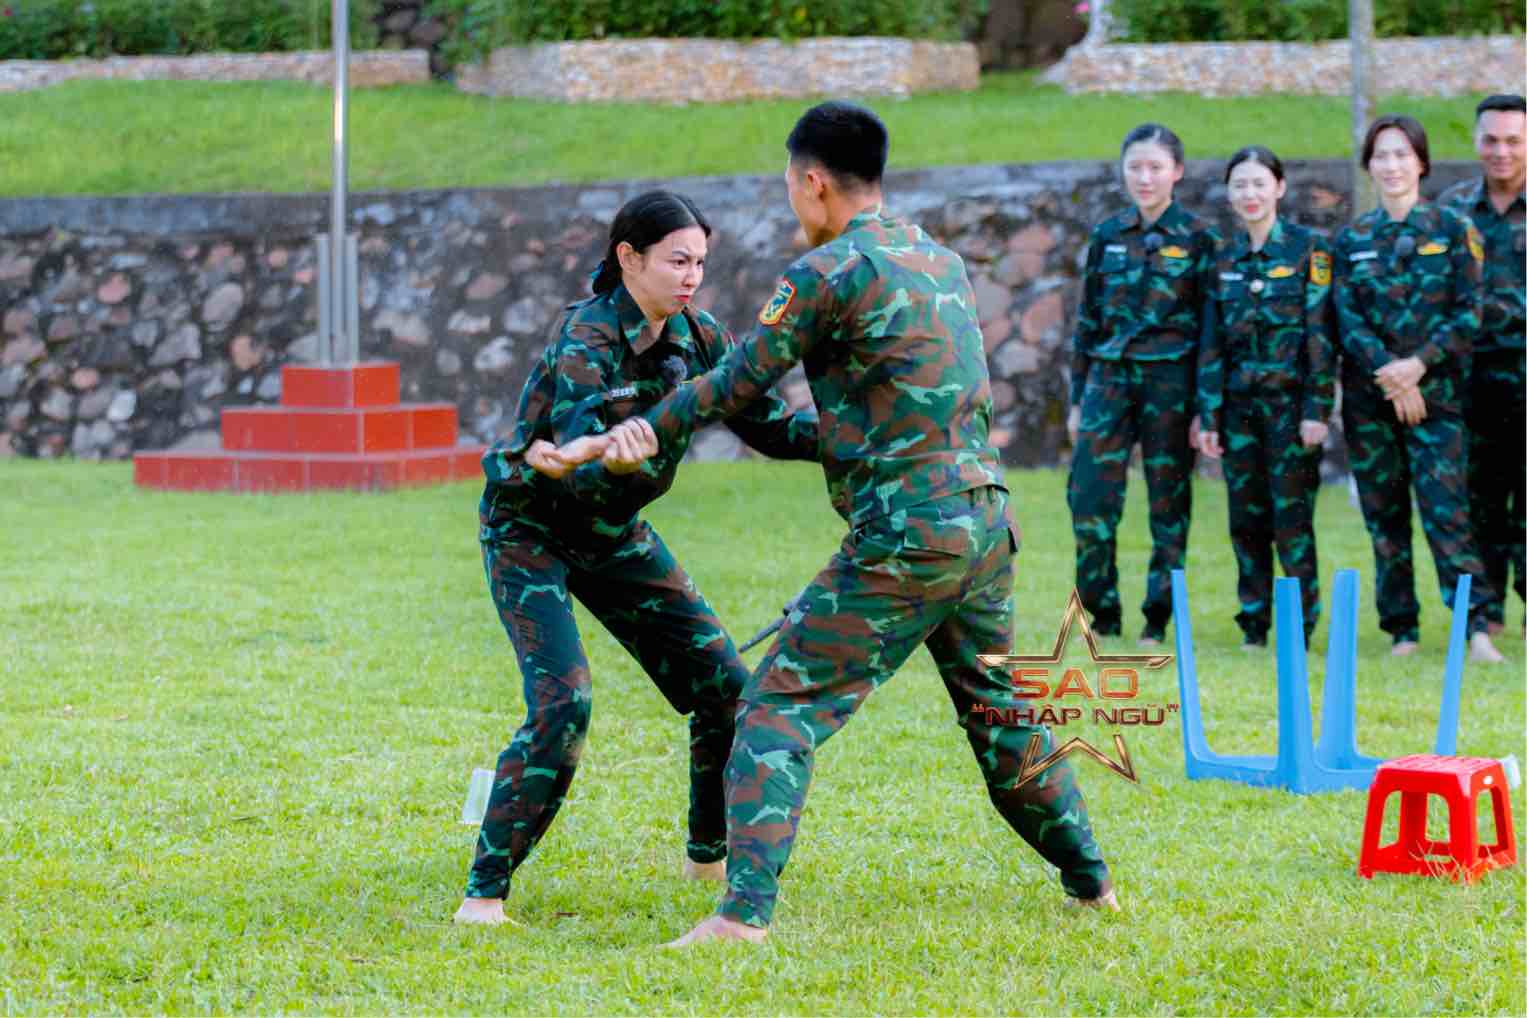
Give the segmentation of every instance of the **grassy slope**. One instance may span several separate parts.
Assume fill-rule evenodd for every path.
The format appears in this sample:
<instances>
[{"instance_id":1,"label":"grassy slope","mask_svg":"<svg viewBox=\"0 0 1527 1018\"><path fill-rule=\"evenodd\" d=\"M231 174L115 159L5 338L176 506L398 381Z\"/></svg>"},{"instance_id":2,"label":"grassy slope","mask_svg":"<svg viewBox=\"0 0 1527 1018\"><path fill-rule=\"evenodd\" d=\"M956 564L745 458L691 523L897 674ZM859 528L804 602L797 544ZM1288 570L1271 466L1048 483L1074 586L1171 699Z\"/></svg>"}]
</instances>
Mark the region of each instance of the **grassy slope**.
<instances>
[{"instance_id":1,"label":"grassy slope","mask_svg":"<svg viewBox=\"0 0 1527 1018\"><path fill-rule=\"evenodd\" d=\"M777 172L784 164L782 141L804 104L795 100L680 107L657 105L575 105L483 99L437 85L356 91L352 98L351 184L356 190L520 185L591 180ZM250 191L311 192L329 187L330 98L323 89L299 84L71 83L36 92L0 95L0 196ZM1037 85L1030 74L993 74L976 93L937 94L875 103L892 130L892 168L1115 157L1118 141L1129 128L1145 120L1166 120L1182 135L1191 158L1219 158L1252 141L1268 144L1283 157L1335 157L1349 150L1349 113L1346 99L1293 96L1217 100L1179 94L1148 97L1068 96L1059 88ZM1418 99L1391 97L1381 108L1415 113L1428 127L1434 159L1471 158L1469 135L1474 98Z\"/></svg>"},{"instance_id":2,"label":"grassy slope","mask_svg":"<svg viewBox=\"0 0 1527 1018\"><path fill-rule=\"evenodd\" d=\"M1406 877L1362 881L1354 874L1364 801L1360 792L1307 797L1185 780L1175 731L1130 734L1140 788L1082 764L1094 816L1129 911L1119 918L1063 915L1054 878L994 815L926 655L920 653L823 752L771 943L757 952L730 946L679 956L653 947L708 911L714 892L676 880L685 798L684 725L600 627L584 618L596 689L592 735L568 805L510 897L520 929L462 930L446 925L463 883L473 832L457 823L470 768L490 765L522 713L511 655L482 588L471 484L388 496L240 497L146 494L131 488L128 467L7 461L0 470L0 877L0 1012L593 1013L1523 1013L1523 869L1493 874L1474 887ZM782 464L693 464L650 516L737 633L764 621L832 551L841 533L812 467ZM1424 653L1393 663L1371 616L1371 556L1358 518L1337 489L1324 491L1318 511L1323 564L1364 570L1359 737L1363 750L1388 756L1430 748L1446 627L1430 566L1422 566ZM1222 752L1270 751L1274 737L1271 661L1237 651L1222 486L1200 484L1191 550L1195 620L1211 739ZM1060 472L1013 473L1027 545L1018 561L1018 649L1047 648L1070 584L1070 549ZM1465 673L1462 752L1524 757L1523 644L1506 639L1509 666ZM1147 539L1137 477L1122 542L1123 596L1138 603ZM1176 700L1168 675L1147 678L1147 695ZM1323 657L1310 661L1317 715Z\"/></svg>"}]
</instances>

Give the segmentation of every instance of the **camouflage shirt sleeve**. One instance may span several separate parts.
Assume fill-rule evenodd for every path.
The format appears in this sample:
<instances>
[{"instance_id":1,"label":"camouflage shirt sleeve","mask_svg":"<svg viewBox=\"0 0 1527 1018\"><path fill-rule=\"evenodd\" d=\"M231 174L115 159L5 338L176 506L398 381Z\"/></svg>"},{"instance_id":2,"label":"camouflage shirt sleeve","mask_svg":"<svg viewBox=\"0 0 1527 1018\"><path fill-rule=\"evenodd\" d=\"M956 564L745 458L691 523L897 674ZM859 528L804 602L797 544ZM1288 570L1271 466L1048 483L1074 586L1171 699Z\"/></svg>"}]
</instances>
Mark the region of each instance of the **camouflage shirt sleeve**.
<instances>
[{"instance_id":1,"label":"camouflage shirt sleeve","mask_svg":"<svg viewBox=\"0 0 1527 1018\"><path fill-rule=\"evenodd\" d=\"M1090 362L1089 353L1098 343L1101 324L1101 290L1097 267L1105 242L1098 228L1094 228L1089 239L1083 274L1083 289L1078 309L1072 349L1070 387L1070 405L1074 408L1081 404Z\"/></svg>"},{"instance_id":2,"label":"camouflage shirt sleeve","mask_svg":"<svg viewBox=\"0 0 1527 1018\"><path fill-rule=\"evenodd\" d=\"M519 487L534 484L538 474L524 459L524 453L536 439L550 439L547 422L555 396L554 343L534 364L522 390L516 412L514 430L508 439L494 443L481 459L488 483Z\"/></svg>"},{"instance_id":3,"label":"camouflage shirt sleeve","mask_svg":"<svg viewBox=\"0 0 1527 1018\"><path fill-rule=\"evenodd\" d=\"M1198 355L1196 404L1202 430L1212 432L1221 431L1220 412L1222 407L1224 374L1220 322L1221 311L1216 293L1217 274L1213 283L1208 284L1205 294Z\"/></svg>"},{"instance_id":4,"label":"camouflage shirt sleeve","mask_svg":"<svg viewBox=\"0 0 1527 1018\"><path fill-rule=\"evenodd\" d=\"M758 322L745 339L733 346L710 372L680 386L645 414L663 444L671 443L704 424L732 416L762 396L799 361L809 353L818 336L832 326L834 297L823 274L799 261L785 271L772 298L759 315Z\"/></svg>"},{"instance_id":5,"label":"camouflage shirt sleeve","mask_svg":"<svg viewBox=\"0 0 1527 1018\"><path fill-rule=\"evenodd\" d=\"M1415 353L1428 368L1434 368L1454 357L1462 364L1466 364L1472 352L1473 337L1480 327L1480 304L1482 297L1483 267L1483 248L1481 236L1469 218L1446 210L1439 210L1448 225L1449 253L1453 278L1449 305L1438 315L1437 326Z\"/></svg>"},{"instance_id":6,"label":"camouflage shirt sleeve","mask_svg":"<svg viewBox=\"0 0 1527 1018\"><path fill-rule=\"evenodd\" d=\"M772 389L724 422L726 426L752 449L776 459L821 462L818 435L818 420L815 408L793 411L789 404ZM737 344L731 332L717 328L711 348L711 364L719 363Z\"/></svg>"},{"instance_id":7,"label":"camouflage shirt sleeve","mask_svg":"<svg viewBox=\"0 0 1527 1018\"><path fill-rule=\"evenodd\" d=\"M1358 286L1354 283L1349 236L1345 234L1335 244L1332 299L1336 312L1341 348L1359 366L1361 374L1370 375L1394 359L1382 340L1369 326L1359 296Z\"/></svg>"},{"instance_id":8,"label":"camouflage shirt sleeve","mask_svg":"<svg viewBox=\"0 0 1527 1018\"><path fill-rule=\"evenodd\" d=\"M1301 414L1303 420L1326 422L1334 409L1334 382L1337 335L1336 314L1332 296L1332 254L1328 241L1317 234L1312 237L1308 276L1305 283L1305 347Z\"/></svg>"}]
</instances>

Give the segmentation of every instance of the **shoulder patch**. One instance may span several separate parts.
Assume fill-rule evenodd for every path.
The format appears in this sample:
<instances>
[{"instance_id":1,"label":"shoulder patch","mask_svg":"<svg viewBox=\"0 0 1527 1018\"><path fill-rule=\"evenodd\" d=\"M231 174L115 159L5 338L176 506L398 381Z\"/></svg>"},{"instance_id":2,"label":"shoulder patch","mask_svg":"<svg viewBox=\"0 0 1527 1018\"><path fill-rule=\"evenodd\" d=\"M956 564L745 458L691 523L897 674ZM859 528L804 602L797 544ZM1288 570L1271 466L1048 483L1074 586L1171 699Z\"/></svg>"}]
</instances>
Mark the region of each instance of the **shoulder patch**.
<instances>
[{"instance_id":1,"label":"shoulder patch","mask_svg":"<svg viewBox=\"0 0 1527 1018\"><path fill-rule=\"evenodd\" d=\"M1471 222L1466 225L1466 236L1469 252L1476 261L1484 262L1484 250L1481 236L1476 227Z\"/></svg>"},{"instance_id":2,"label":"shoulder patch","mask_svg":"<svg viewBox=\"0 0 1527 1018\"><path fill-rule=\"evenodd\" d=\"M1294 275L1296 271L1292 266L1286 265L1278 265L1271 268L1267 274L1268 278L1273 279L1281 279L1290 277Z\"/></svg>"},{"instance_id":3,"label":"shoulder patch","mask_svg":"<svg viewBox=\"0 0 1527 1018\"><path fill-rule=\"evenodd\" d=\"M764 325L771 326L781 321L795 293L794 285L786 280L781 280L777 290L759 314L759 322Z\"/></svg>"},{"instance_id":4,"label":"shoulder patch","mask_svg":"<svg viewBox=\"0 0 1527 1018\"><path fill-rule=\"evenodd\" d=\"M1330 286L1332 279L1332 265L1331 256L1322 250L1311 253L1310 270L1310 281L1319 286Z\"/></svg>"}]
</instances>

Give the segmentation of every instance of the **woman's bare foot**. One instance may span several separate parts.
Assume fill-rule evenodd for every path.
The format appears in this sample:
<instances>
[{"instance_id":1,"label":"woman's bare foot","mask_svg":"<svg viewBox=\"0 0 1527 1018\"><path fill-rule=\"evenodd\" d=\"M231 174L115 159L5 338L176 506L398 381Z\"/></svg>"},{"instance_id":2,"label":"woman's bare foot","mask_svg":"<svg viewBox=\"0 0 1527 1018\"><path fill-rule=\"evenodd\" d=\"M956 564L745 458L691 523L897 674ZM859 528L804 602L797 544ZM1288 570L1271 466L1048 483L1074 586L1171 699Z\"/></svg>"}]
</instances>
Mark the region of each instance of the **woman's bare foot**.
<instances>
[{"instance_id":1,"label":"woman's bare foot","mask_svg":"<svg viewBox=\"0 0 1527 1018\"><path fill-rule=\"evenodd\" d=\"M713 940L739 940L755 943L761 943L768 937L767 928L754 927L719 915L712 915L681 937L664 945L670 948L679 948Z\"/></svg>"},{"instance_id":2,"label":"woman's bare foot","mask_svg":"<svg viewBox=\"0 0 1527 1018\"><path fill-rule=\"evenodd\" d=\"M1478 632L1471 637L1471 647L1470 660L1475 662L1488 663L1500 663L1505 660L1502 654L1493 644L1487 632Z\"/></svg>"},{"instance_id":3,"label":"woman's bare foot","mask_svg":"<svg viewBox=\"0 0 1527 1018\"><path fill-rule=\"evenodd\" d=\"M686 857L683 864L682 875L685 879L725 882L726 878L726 867L724 859L712 862L698 862Z\"/></svg>"},{"instance_id":4,"label":"woman's bare foot","mask_svg":"<svg viewBox=\"0 0 1527 1018\"><path fill-rule=\"evenodd\" d=\"M464 899L453 918L455 924L499 925L510 921L504 912L504 900L500 898L475 898L469 897Z\"/></svg>"},{"instance_id":5,"label":"woman's bare foot","mask_svg":"<svg viewBox=\"0 0 1527 1018\"><path fill-rule=\"evenodd\" d=\"M1115 892L1111 889L1098 897L1085 899L1067 896L1064 903L1069 907L1077 909L1086 908L1115 911L1121 911Z\"/></svg>"},{"instance_id":6,"label":"woman's bare foot","mask_svg":"<svg viewBox=\"0 0 1527 1018\"><path fill-rule=\"evenodd\" d=\"M1409 657L1417 651L1419 646L1416 641L1405 640L1401 640L1394 643L1391 650L1391 656L1396 657Z\"/></svg>"}]
</instances>

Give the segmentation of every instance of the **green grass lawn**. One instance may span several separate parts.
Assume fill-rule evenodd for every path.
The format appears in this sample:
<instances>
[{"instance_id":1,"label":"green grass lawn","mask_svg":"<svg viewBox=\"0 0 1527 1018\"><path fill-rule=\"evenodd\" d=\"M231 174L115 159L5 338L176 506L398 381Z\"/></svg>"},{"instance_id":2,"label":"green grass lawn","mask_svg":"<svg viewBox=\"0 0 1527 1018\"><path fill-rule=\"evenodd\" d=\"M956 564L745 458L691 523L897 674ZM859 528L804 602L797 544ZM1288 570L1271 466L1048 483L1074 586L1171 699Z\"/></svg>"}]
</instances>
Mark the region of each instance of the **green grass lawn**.
<instances>
[{"instance_id":1,"label":"green grass lawn","mask_svg":"<svg viewBox=\"0 0 1527 1018\"><path fill-rule=\"evenodd\" d=\"M573 105L476 97L433 85L357 91L352 96L351 184L357 190L524 185L595 180L779 172L784 165L783 140L805 103L794 100L687 106L603 104ZM0 196L258 191L311 192L329 188L331 97L324 88L288 83L246 84L75 82L33 92L0 95ZM1130 127L1147 120L1165 120L1182 135L1190 158L1222 158L1248 142L1266 143L1284 157L1343 157L1350 147L1348 100L1298 96L1216 99L1180 94L1135 97L1067 94L1057 87L1039 85L1032 74L987 74L979 91L874 101L892 131L891 168L1117 157L1118 142ZM1387 98L1380 108L1413 113L1427 125L1434 159L1471 158L1471 114L1479 95L1450 99Z\"/></svg>"},{"instance_id":2,"label":"green grass lawn","mask_svg":"<svg viewBox=\"0 0 1527 1018\"><path fill-rule=\"evenodd\" d=\"M928 657L922 652L823 750L770 942L675 953L656 948L710 910L715 890L678 880L686 798L685 725L598 624L582 617L595 686L592 735L565 811L521 873L508 906L518 928L453 928L475 832L458 821L471 768L490 766L523 713L511 651L487 598L476 545L474 484L394 494L261 497L149 494L132 488L128 466L7 461L0 468L0 1011L8 1013L932 1013L1523 1014L1524 870L1494 872L1472 887L1412 876L1359 880L1355 871L1365 797L1356 792L1302 797L1186 778L1175 728L1128 735L1142 785L1078 764L1126 912L1119 916L1065 913L1055 876L996 817ZM843 534L811 465L691 464L650 517L738 635L765 621L825 560ZM1364 751L1389 756L1431 748L1447 627L1430 566L1422 566L1423 653L1396 663L1371 613L1371 552L1343 492L1327 488L1318 507L1323 570L1362 568L1359 739ZM1222 752L1273 750L1272 661L1238 651L1222 485L1202 482L1191 550L1196 635L1210 737ZM1010 475L1027 538L1017 566L1017 649L1047 650L1071 584L1071 544L1059 471ZM1465 672L1461 753L1525 758L1523 642L1504 638L1508 665ZM1140 599L1147 540L1137 477L1122 542L1123 597ZM1318 715L1326 625L1321 623L1310 668ZM1147 677L1145 694L1175 701L1175 673ZM1521 790L1511 797L1519 827L1527 819Z\"/></svg>"}]
</instances>

